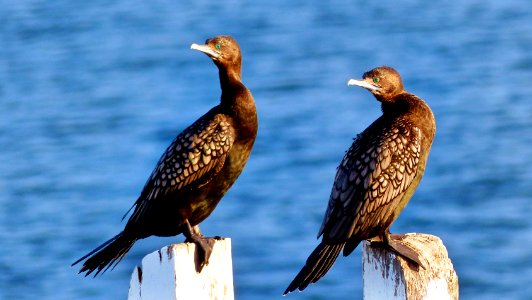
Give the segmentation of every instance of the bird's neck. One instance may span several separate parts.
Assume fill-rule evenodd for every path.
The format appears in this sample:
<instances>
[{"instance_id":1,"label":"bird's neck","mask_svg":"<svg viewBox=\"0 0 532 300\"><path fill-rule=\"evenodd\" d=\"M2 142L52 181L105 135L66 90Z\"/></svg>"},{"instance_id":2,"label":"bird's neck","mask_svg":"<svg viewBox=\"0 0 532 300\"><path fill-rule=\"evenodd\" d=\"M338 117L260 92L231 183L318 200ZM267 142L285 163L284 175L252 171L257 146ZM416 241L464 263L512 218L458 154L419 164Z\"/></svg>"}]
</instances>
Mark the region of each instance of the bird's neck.
<instances>
[{"instance_id":1,"label":"bird's neck","mask_svg":"<svg viewBox=\"0 0 532 300\"><path fill-rule=\"evenodd\" d=\"M427 137L433 137L435 133L435 121L434 116L429 106L420 98L412 94L404 92L402 94L396 95L392 101L382 101L382 106L383 115L391 117L401 117L409 120L422 130Z\"/></svg>"},{"instance_id":2,"label":"bird's neck","mask_svg":"<svg viewBox=\"0 0 532 300\"><path fill-rule=\"evenodd\" d=\"M221 98L221 102L222 106L232 107L238 104L239 93L245 93L246 89L241 80L241 74L239 68L229 68L231 69L223 68L219 68L219 73L220 85L222 93Z\"/></svg>"},{"instance_id":3,"label":"bird's neck","mask_svg":"<svg viewBox=\"0 0 532 300\"><path fill-rule=\"evenodd\" d=\"M405 114L413 112L419 108L428 107L424 101L420 98L413 94L404 91L397 94L387 98L382 96L377 98L381 103L381 107L384 114Z\"/></svg>"},{"instance_id":4,"label":"bird's neck","mask_svg":"<svg viewBox=\"0 0 532 300\"><path fill-rule=\"evenodd\" d=\"M241 81L240 73L240 69L229 70L220 68L220 83L222 92L221 99L221 107L224 112L232 117L235 122L240 125L238 127L241 132L241 137L246 138L249 136L249 140L254 140L257 130L257 123L258 123L255 104L253 97L249 90L244 85Z\"/></svg>"},{"instance_id":5,"label":"bird's neck","mask_svg":"<svg viewBox=\"0 0 532 300\"><path fill-rule=\"evenodd\" d=\"M219 76L222 92L225 90L229 90L233 88L234 86L238 84L242 84L241 81L241 70L238 68L231 68L227 69L227 68L220 67L219 70Z\"/></svg>"},{"instance_id":6,"label":"bird's neck","mask_svg":"<svg viewBox=\"0 0 532 300\"><path fill-rule=\"evenodd\" d=\"M389 99L381 97L376 98L381 102L381 107L383 115L387 115L391 116L400 115L407 113L411 109L412 105L411 101L409 101L408 97L402 97L402 94L397 96Z\"/></svg>"}]
</instances>

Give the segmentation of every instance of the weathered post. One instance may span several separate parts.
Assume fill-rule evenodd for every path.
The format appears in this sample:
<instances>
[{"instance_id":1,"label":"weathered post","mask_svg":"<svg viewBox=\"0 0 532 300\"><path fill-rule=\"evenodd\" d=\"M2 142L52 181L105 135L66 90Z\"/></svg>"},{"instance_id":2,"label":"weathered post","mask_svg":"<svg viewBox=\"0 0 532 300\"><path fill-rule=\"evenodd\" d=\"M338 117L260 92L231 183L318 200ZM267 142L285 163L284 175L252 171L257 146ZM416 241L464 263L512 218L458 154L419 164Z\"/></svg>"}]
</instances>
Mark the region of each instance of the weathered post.
<instances>
[{"instance_id":1,"label":"weathered post","mask_svg":"<svg viewBox=\"0 0 532 300\"><path fill-rule=\"evenodd\" d=\"M233 277L231 251L231 240L227 238L214 241L213 250L209 260L209 264L204 267L201 273L196 273L195 256L195 243L184 243L167 246L144 257L142 265L136 268L131 277L128 300L148 300L152 299L163 300L191 299L200 300L234 300Z\"/></svg>"},{"instance_id":2,"label":"weathered post","mask_svg":"<svg viewBox=\"0 0 532 300\"><path fill-rule=\"evenodd\" d=\"M459 299L458 286L458 278L448 255L446 248L438 237L429 234L407 234L401 242L413 249L419 255L424 268L415 266L393 252L378 246L373 246L365 240L363 244L363 300L388 299L398 300L444 299L455 300Z\"/></svg>"}]
</instances>

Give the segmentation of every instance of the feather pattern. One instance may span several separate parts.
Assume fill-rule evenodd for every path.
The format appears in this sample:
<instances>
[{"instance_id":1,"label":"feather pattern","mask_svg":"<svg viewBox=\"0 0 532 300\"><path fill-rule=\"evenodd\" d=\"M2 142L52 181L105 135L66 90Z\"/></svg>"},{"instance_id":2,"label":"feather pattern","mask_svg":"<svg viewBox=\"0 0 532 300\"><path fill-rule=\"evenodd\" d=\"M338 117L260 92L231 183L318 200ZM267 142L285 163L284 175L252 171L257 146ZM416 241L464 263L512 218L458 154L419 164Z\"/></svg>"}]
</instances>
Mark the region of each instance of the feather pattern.
<instances>
[{"instance_id":1,"label":"feather pattern","mask_svg":"<svg viewBox=\"0 0 532 300\"><path fill-rule=\"evenodd\" d=\"M421 131L406 120L399 119L392 123L384 124L382 117L357 137L339 165L327 209L318 236L323 235L325 243L339 243L351 238L361 240L369 237L373 231L372 227L381 227L387 222L397 203L413 181L420 161L421 141Z\"/></svg>"},{"instance_id":2,"label":"feather pattern","mask_svg":"<svg viewBox=\"0 0 532 300\"><path fill-rule=\"evenodd\" d=\"M324 275L331 266L342 247L344 256L349 255L362 240L380 236L385 243L389 240L389 228L409 201L420 181L423 174L436 128L433 114L428 105L420 98L405 91L399 73L390 67L382 66L364 73L362 80L350 79L347 84L362 87L369 90L381 104L383 114L365 130L357 136L338 167L326 211L318 235L323 237L319 245L311 254L305 265L290 284L285 293L305 289L309 283L315 282ZM416 262L415 258L404 255Z\"/></svg>"},{"instance_id":3,"label":"feather pattern","mask_svg":"<svg viewBox=\"0 0 532 300\"><path fill-rule=\"evenodd\" d=\"M129 222L133 222L142 219L148 207L152 206L152 201L161 201L162 196L181 190L191 185L198 187L206 184L223 166L225 159L235 140L235 130L231 125L232 121L228 116L221 114L215 114L213 118L209 116L214 111L210 112L201 118L176 137L163 154L149 178L141 194L134 205L135 209Z\"/></svg>"}]
</instances>

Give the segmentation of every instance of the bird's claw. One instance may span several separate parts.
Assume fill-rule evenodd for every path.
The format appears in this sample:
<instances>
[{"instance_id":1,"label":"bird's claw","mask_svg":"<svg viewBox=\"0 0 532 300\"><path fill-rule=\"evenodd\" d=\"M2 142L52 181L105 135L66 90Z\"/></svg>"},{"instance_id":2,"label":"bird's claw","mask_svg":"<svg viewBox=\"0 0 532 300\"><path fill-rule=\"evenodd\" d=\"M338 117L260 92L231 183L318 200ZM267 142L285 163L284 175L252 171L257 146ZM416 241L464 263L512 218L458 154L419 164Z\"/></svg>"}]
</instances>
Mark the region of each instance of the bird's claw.
<instances>
[{"instance_id":1,"label":"bird's claw","mask_svg":"<svg viewBox=\"0 0 532 300\"><path fill-rule=\"evenodd\" d=\"M183 231L186 238L185 242L192 243L196 244L195 259L195 265L197 273L201 273L202 269L209 263L209 259L212 253L213 246L216 238L212 238L204 237L201 233L198 226L191 226L187 219L184 224Z\"/></svg>"},{"instance_id":2,"label":"bird's claw","mask_svg":"<svg viewBox=\"0 0 532 300\"><path fill-rule=\"evenodd\" d=\"M372 246L378 246L387 248L403 258L409 262L413 263L415 266L419 266L424 269L425 268L421 261L418 253L413 249L409 246L401 242L405 236L404 234L392 234L386 233L382 236L378 236L368 240Z\"/></svg>"}]
</instances>

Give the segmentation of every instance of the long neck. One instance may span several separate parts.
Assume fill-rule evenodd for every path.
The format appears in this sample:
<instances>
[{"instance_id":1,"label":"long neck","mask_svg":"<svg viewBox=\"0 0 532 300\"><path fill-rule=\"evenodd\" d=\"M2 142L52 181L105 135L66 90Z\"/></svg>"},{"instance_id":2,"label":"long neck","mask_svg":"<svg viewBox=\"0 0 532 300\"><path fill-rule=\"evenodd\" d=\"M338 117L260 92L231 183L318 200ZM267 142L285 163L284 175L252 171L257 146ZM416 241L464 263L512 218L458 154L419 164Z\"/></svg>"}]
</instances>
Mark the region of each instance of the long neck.
<instances>
[{"instance_id":1,"label":"long neck","mask_svg":"<svg viewBox=\"0 0 532 300\"><path fill-rule=\"evenodd\" d=\"M222 65L218 65L219 73L220 86L222 91L222 96L221 98L222 104L227 104L231 105L231 103L223 103L229 101L235 101L235 96L234 94L239 92L243 86L241 79L241 65L237 64L232 64L226 66Z\"/></svg>"},{"instance_id":2,"label":"long neck","mask_svg":"<svg viewBox=\"0 0 532 300\"><path fill-rule=\"evenodd\" d=\"M420 98L412 94L406 92L402 92L394 97L393 101L383 101L381 107L384 115L393 116L401 116L410 120L424 132L426 136L432 138L435 133L435 121L434 116L429 106Z\"/></svg>"},{"instance_id":3,"label":"long neck","mask_svg":"<svg viewBox=\"0 0 532 300\"><path fill-rule=\"evenodd\" d=\"M221 98L221 107L226 113L232 116L235 121L239 124L238 128L242 131L241 133L242 137L249 137L253 139L255 138L257 130L257 117L255 103L252 95L248 89L244 85L241 80L240 66L232 68L225 68L219 67L219 74L222 93Z\"/></svg>"},{"instance_id":4,"label":"long neck","mask_svg":"<svg viewBox=\"0 0 532 300\"><path fill-rule=\"evenodd\" d=\"M381 108L384 114L388 115L391 114L395 115L399 115L418 112L419 109L428 109L430 112L430 109L426 103L420 98L413 94L404 91L398 94L397 94L392 97L388 98L376 98L382 103Z\"/></svg>"}]
</instances>

